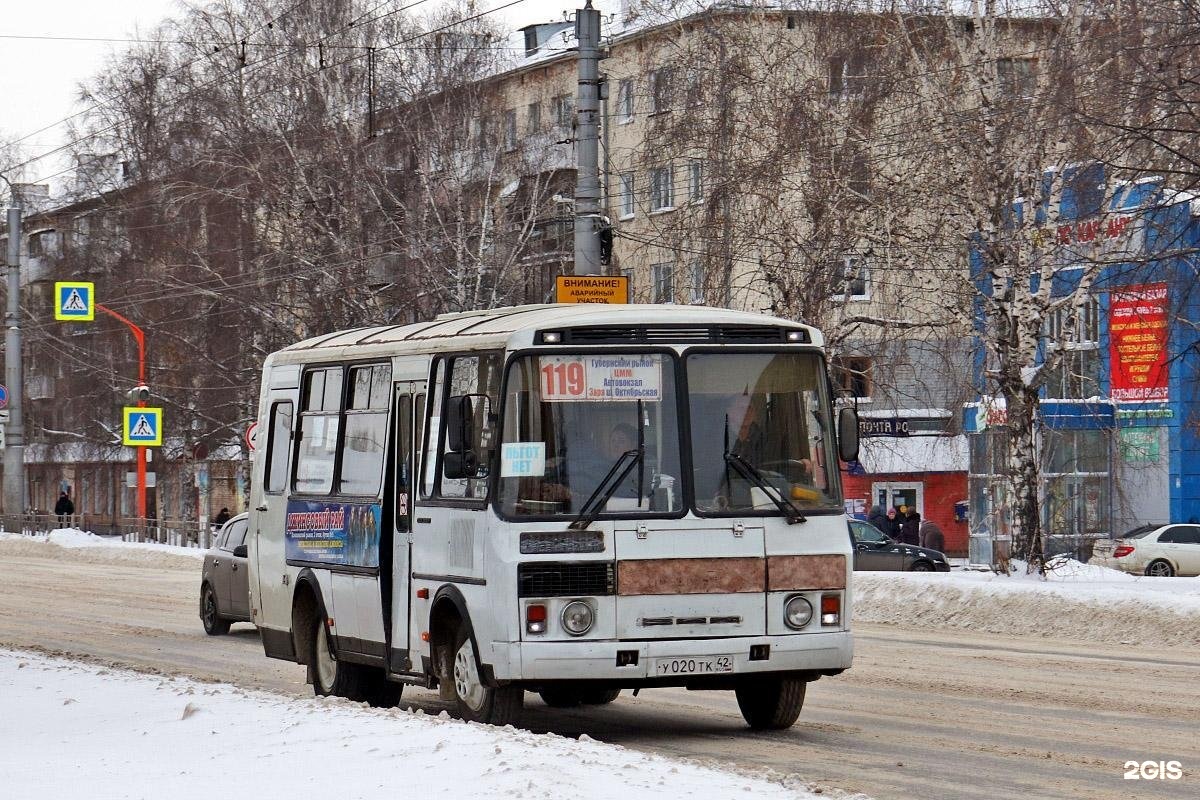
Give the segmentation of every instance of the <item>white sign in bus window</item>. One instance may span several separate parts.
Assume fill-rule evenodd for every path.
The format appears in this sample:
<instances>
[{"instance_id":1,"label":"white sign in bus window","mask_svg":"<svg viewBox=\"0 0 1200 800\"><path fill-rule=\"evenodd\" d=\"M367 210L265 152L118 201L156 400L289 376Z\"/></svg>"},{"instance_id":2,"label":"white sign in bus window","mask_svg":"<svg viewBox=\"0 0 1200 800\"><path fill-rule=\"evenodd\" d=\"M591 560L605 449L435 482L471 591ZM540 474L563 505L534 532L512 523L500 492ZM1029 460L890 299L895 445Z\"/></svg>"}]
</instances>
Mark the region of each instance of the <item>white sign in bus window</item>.
<instances>
[{"instance_id":1,"label":"white sign in bus window","mask_svg":"<svg viewBox=\"0 0 1200 800\"><path fill-rule=\"evenodd\" d=\"M662 397L662 357L658 355L621 355L607 354L592 356L543 356L540 360L540 384L542 401L636 401L658 402Z\"/></svg>"},{"instance_id":2,"label":"white sign in bus window","mask_svg":"<svg viewBox=\"0 0 1200 800\"><path fill-rule=\"evenodd\" d=\"M541 477L545 475L545 442L515 442L503 444L501 452L501 477Z\"/></svg>"}]
</instances>

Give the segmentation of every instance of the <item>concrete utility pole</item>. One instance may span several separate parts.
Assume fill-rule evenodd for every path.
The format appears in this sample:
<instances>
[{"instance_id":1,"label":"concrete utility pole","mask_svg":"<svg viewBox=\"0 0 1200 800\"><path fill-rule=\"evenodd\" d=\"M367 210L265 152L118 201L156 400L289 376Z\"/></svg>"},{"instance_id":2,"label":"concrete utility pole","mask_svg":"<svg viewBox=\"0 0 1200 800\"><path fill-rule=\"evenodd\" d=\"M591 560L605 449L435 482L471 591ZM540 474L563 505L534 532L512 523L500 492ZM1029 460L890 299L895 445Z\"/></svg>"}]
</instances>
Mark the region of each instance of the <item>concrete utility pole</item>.
<instances>
[{"instance_id":1,"label":"concrete utility pole","mask_svg":"<svg viewBox=\"0 0 1200 800\"><path fill-rule=\"evenodd\" d=\"M598 165L599 97L600 81L599 72L601 16L588 0L586 6L576 11L576 36L578 44L578 85L576 107L577 122L575 140L577 156L577 171L575 195L574 261L574 275L598 275L602 273L600 253L601 195Z\"/></svg>"},{"instance_id":2,"label":"concrete utility pole","mask_svg":"<svg viewBox=\"0 0 1200 800\"><path fill-rule=\"evenodd\" d=\"M9 418L5 434L3 489L4 513L19 520L25 509L24 489L25 485L23 403L22 341L20 326L20 249L22 234L22 218L21 199L16 189L9 183L13 202L7 213L7 308L5 318L5 376L9 399Z\"/></svg>"}]
</instances>

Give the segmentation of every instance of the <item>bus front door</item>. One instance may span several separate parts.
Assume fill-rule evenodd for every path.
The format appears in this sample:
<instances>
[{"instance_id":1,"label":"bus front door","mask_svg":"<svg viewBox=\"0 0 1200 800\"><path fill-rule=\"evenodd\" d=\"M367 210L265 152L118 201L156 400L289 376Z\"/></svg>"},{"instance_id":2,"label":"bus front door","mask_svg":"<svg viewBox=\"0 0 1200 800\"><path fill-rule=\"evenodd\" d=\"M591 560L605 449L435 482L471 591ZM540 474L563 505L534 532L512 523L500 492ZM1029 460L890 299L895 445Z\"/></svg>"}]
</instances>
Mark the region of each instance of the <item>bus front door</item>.
<instances>
[{"instance_id":1,"label":"bus front door","mask_svg":"<svg viewBox=\"0 0 1200 800\"><path fill-rule=\"evenodd\" d=\"M417 451L421 421L424 417L426 383L422 382L399 382L395 384L393 421L392 484L390 494L393 530L390 581L388 669L394 673L411 672L415 670L410 656L411 578L411 534L416 496Z\"/></svg>"}]
</instances>

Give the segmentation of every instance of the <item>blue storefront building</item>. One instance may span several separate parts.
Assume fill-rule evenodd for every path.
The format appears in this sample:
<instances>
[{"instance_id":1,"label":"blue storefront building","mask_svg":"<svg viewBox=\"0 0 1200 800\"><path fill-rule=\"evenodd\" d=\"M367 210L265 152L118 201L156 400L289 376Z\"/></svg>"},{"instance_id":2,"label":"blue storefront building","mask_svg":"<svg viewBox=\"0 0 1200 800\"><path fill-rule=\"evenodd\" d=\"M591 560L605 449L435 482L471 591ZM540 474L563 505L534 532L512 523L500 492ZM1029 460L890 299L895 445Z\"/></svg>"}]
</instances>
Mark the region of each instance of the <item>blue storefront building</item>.
<instances>
[{"instance_id":1,"label":"blue storefront building","mask_svg":"<svg viewBox=\"0 0 1200 800\"><path fill-rule=\"evenodd\" d=\"M1116 536L1142 523L1200 522L1200 197L1171 191L1161 180L1107 183L1101 164L1076 167L1073 175L1064 175L1054 222L1032 227L1039 258L1053 259L1052 298L1073 294L1086 274L1095 280L1078 314L1069 309L1047 315L1040 359L1058 350L1059 365L1050 372L1041 393L1038 436L1042 471L1042 517L1051 550L1089 552L1088 541ZM976 359L977 400L964 407L964 428L969 444L968 487L972 560L986 561L993 541L1005 541L1009 522L1003 474L1007 455L1006 413L1002 399L990 396L983 375L985 351L981 344ZM972 253L972 269L982 290L980 259ZM984 331L982 304L977 305L976 330ZM1042 208L1036 222L1051 218Z\"/></svg>"}]
</instances>

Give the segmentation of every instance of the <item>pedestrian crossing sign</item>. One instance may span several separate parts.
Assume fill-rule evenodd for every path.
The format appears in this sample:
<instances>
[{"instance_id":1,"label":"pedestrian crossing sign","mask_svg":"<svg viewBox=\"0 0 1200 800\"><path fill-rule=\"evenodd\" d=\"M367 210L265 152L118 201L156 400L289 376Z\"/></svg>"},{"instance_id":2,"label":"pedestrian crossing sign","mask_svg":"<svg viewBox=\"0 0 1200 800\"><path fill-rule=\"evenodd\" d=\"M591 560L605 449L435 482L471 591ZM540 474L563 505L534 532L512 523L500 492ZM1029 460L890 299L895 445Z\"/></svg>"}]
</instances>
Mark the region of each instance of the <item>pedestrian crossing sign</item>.
<instances>
[{"instance_id":1,"label":"pedestrian crossing sign","mask_svg":"<svg viewBox=\"0 0 1200 800\"><path fill-rule=\"evenodd\" d=\"M55 319L61 321L93 321L95 314L95 295L93 282L60 282L55 283L55 296L56 300Z\"/></svg>"},{"instance_id":2,"label":"pedestrian crossing sign","mask_svg":"<svg viewBox=\"0 0 1200 800\"><path fill-rule=\"evenodd\" d=\"M131 407L127 406L123 408L124 426L123 444L127 446L152 446L157 447L162 445L162 425L163 415L162 408L138 407Z\"/></svg>"}]
</instances>

